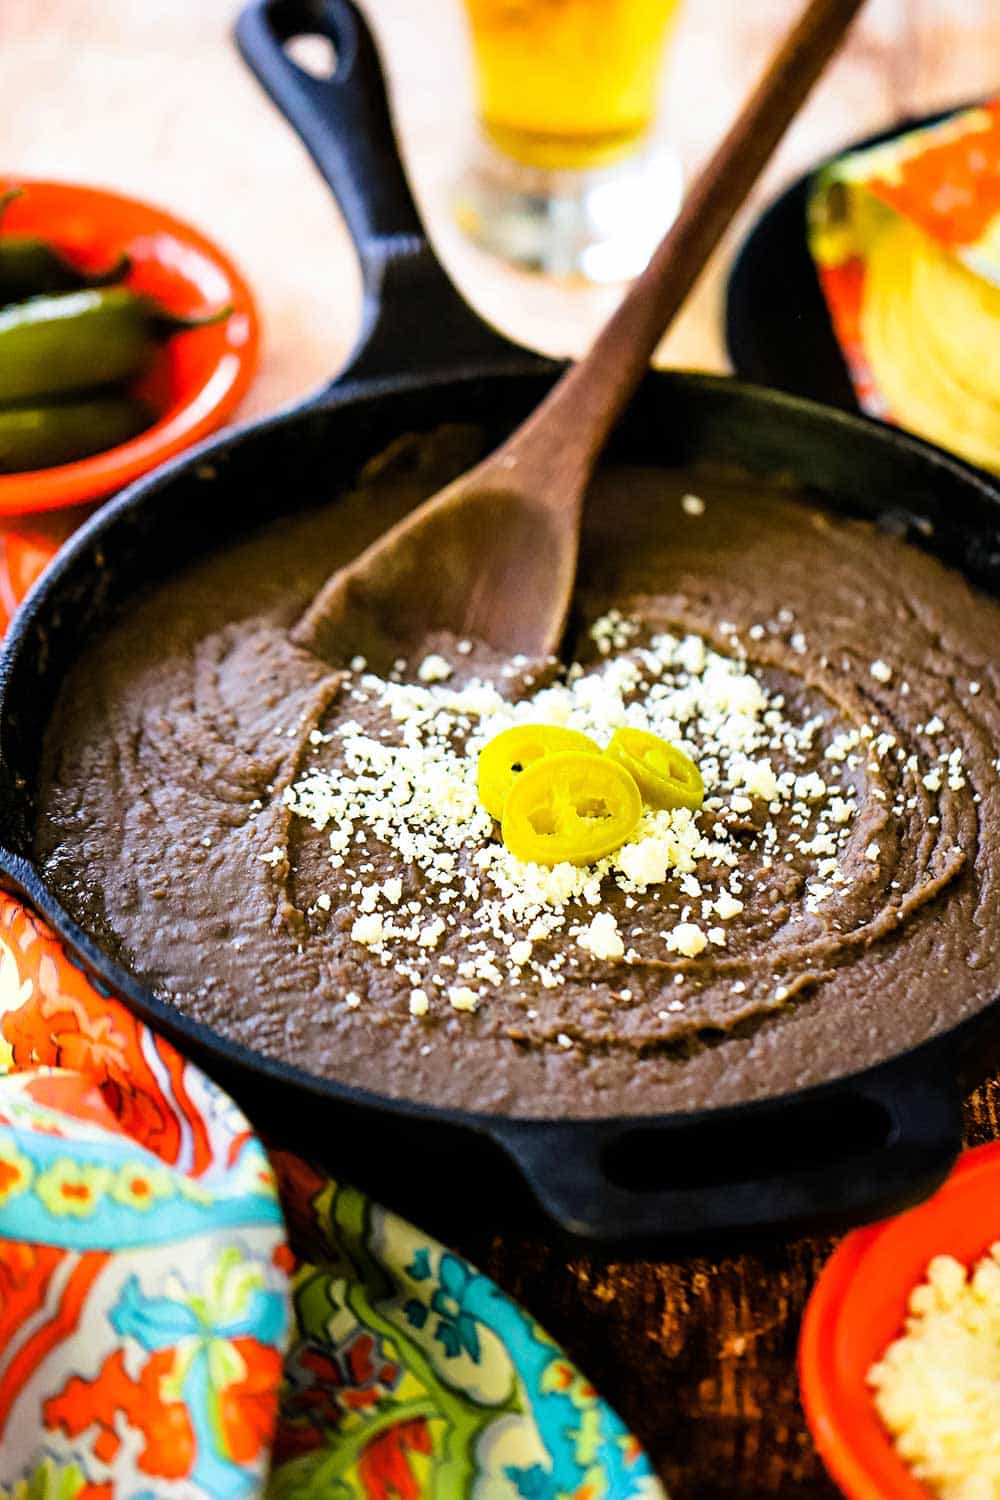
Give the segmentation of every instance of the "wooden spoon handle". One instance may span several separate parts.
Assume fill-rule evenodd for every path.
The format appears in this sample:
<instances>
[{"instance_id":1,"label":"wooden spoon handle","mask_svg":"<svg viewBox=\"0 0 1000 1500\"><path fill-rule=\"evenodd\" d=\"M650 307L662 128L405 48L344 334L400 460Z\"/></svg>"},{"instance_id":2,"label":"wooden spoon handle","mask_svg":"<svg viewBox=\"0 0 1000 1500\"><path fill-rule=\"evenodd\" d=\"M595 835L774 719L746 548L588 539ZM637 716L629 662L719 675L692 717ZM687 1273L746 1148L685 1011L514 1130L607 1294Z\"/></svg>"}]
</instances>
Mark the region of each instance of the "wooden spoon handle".
<instances>
[{"instance_id":1,"label":"wooden spoon handle","mask_svg":"<svg viewBox=\"0 0 1000 1500\"><path fill-rule=\"evenodd\" d=\"M786 129L810 91L864 0L812 0L784 42L738 117L687 194L679 216L584 358L565 374L525 425L495 455L508 478L523 465L532 491L557 503L585 481L608 435L639 384L660 339Z\"/></svg>"}]
</instances>

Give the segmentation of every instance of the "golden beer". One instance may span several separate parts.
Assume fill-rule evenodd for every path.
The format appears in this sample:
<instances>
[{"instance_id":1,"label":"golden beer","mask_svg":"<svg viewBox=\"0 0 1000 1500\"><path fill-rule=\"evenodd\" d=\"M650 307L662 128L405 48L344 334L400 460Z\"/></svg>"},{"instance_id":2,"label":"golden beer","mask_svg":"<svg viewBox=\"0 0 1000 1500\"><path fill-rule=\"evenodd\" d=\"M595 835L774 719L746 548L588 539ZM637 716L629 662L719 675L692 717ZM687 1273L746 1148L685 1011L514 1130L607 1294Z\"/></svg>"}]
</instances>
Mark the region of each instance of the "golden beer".
<instances>
[{"instance_id":1,"label":"golden beer","mask_svg":"<svg viewBox=\"0 0 1000 1500\"><path fill-rule=\"evenodd\" d=\"M649 130L655 113L657 82L668 28L679 0L465 0L471 26L480 118L487 137L510 158L533 167L558 170L600 167L627 154Z\"/></svg>"}]
</instances>

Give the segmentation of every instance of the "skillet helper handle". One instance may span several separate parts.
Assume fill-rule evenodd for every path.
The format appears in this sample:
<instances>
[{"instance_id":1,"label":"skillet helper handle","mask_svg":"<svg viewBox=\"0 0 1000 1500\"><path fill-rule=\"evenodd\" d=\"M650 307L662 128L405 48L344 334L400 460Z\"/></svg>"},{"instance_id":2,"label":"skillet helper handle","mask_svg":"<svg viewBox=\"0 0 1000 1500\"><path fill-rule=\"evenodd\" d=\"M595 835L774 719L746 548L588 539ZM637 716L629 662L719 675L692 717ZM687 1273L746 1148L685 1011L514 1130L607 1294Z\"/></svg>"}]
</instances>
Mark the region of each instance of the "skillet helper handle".
<instances>
[{"instance_id":1,"label":"skillet helper handle","mask_svg":"<svg viewBox=\"0 0 1000 1500\"><path fill-rule=\"evenodd\" d=\"M334 385L363 378L398 376L419 367L421 374L473 361L489 369L503 364L523 366L534 357L501 336L478 317L460 297L433 254L403 169L393 130L383 71L372 35L352 0L251 0L237 20L235 35L241 54L271 99L294 127L339 203L361 262L364 293L362 325L356 345ZM337 60L331 77L316 77L298 65L285 49L295 37L317 35L333 46Z\"/></svg>"},{"instance_id":2,"label":"skillet helper handle","mask_svg":"<svg viewBox=\"0 0 1000 1500\"><path fill-rule=\"evenodd\" d=\"M805 1096L747 1106L702 1117L566 1124L512 1121L492 1126L490 1133L515 1164L541 1206L568 1234L596 1246L706 1242L732 1234L837 1229L889 1216L928 1196L944 1179L963 1145L961 1105L953 1068L941 1064L939 1053L932 1064L909 1058Z\"/></svg>"}]
</instances>

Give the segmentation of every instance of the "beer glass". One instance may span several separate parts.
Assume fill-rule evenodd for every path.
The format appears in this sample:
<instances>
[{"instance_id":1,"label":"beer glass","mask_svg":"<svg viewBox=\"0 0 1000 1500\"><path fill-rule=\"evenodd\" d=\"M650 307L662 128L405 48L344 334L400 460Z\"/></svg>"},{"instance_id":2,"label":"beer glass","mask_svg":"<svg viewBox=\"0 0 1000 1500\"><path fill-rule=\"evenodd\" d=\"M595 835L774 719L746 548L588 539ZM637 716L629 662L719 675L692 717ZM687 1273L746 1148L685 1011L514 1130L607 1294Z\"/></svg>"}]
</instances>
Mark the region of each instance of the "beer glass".
<instances>
[{"instance_id":1,"label":"beer glass","mask_svg":"<svg viewBox=\"0 0 1000 1500\"><path fill-rule=\"evenodd\" d=\"M580 273L592 280L620 280L639 271L678 209L682 187L677 159L653 139L658 83L667 39L678 0L466 0L481 133L456 193L456 212L462 228L480 244L520 264L562 274Z\"/></svg>"}]
</instances>

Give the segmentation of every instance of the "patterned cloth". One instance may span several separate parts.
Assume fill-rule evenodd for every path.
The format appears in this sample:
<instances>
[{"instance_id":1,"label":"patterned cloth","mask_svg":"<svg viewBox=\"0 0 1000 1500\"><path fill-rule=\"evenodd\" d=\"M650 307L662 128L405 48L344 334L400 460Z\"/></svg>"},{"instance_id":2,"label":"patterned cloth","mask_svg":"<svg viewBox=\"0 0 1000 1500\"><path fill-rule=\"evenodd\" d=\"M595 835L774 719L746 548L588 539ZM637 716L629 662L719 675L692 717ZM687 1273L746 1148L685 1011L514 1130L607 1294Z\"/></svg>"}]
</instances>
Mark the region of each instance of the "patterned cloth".
<instances>
[{"instance_id":1,"label":"patterned cloth","mask_svg":"<svg viewBox=\"0 0 1000 1500\"><path fill-rule=\"evenodd\" d=\"M817 176L809 204L809 241L835 332L845 358L860 405L871 414L892 420L895 415L874 377L863 338L862 315L866 277L874 243L889 221L899 218L914 226L989 286L1000 287L1000 99L961 112L936 125L915 130L884 144L843 156Z\"/></svg>"},{"instance_id":2,"label":"patterned cloth","mask_svg":"<svg viewBox=\"0 0 1000 1500\"><path fill-rule=\"evenodd\" d=\"M230 1099L77 968L49 929L15 899L0 895L0 1500L242 1500L264 1490L276 1500L461 1500L665 1500L645 1455L621 1423L536 1323L475 1268L408 1224L293 1156L265 1152Z\"/></svg>"}]
</instances>

